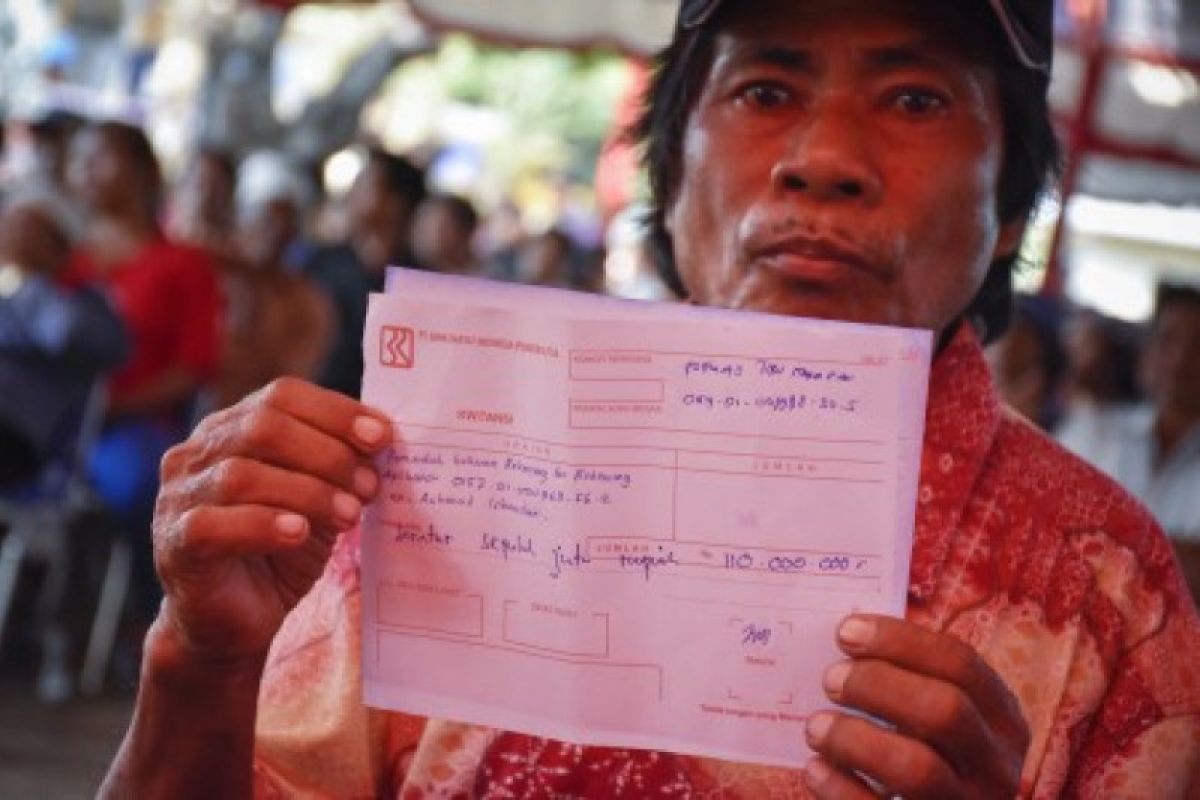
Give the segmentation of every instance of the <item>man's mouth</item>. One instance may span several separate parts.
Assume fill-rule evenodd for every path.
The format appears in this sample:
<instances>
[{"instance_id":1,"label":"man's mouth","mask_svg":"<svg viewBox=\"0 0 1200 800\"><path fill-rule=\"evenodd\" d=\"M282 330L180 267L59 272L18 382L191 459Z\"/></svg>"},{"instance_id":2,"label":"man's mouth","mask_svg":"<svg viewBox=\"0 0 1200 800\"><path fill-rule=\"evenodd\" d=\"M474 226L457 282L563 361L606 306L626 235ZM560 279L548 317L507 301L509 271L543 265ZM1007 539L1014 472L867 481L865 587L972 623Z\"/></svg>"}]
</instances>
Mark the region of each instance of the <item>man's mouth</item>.
<instances>
[{"instance_id":1,"label":"man's mouth","mask_svg":"<svg viewBox=\"0 0 1200 800\"><path fill-rule=\"evenodd\" d=\"M754 245L749 250L750 262L797 281L820 284L837 282L851 278L858 274L880 278L886 278L890 271L886 266L850 245L829 238L793 235Z\"/></svg>"}]
</instances>

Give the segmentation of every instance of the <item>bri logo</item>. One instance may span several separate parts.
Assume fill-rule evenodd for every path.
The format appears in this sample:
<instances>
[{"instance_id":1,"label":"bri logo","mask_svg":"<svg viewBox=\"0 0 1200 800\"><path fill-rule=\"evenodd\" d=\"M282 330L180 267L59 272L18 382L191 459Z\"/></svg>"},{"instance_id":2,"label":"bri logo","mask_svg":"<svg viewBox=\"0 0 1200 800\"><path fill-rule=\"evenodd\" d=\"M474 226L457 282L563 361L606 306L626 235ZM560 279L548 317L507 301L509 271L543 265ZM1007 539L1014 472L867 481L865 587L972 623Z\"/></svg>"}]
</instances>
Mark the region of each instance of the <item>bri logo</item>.
<instances>
[{"instance_id":1,"label":"bri logo","mask_svg":"<svg viewBox=\"0 0 1200 800\"><path fill-rule=\"evenodd\" d=\"M389 326L383 326L381 330L380 355L380 362L382 366L402 369L411 369L414 365L414 344L415 338L413 330L405 327Z\"/></svg>"}]
</instances>

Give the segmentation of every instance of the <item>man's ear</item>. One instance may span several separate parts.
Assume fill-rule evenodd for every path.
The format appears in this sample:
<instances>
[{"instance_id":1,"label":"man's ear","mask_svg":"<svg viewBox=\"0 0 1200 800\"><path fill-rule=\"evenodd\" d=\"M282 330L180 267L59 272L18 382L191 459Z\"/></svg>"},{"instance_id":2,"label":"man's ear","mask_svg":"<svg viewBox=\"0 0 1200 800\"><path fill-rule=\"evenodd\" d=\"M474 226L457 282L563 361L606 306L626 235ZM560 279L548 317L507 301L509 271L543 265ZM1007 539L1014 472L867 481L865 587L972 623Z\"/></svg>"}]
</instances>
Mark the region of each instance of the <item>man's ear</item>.
<instances>
[{"instance_id":1,"label":"man's ear","mask_svg":"<svg viewBox=\"0 0 1200 800\"><path fill-rule=\"evenodd\" d=\"M998 260L1005 259L1016 255L1022 244L1027 227L1028 220L1024 217L1019 217L1001 225L992 257L992 263Z\"/></svg>"}]
</instances>

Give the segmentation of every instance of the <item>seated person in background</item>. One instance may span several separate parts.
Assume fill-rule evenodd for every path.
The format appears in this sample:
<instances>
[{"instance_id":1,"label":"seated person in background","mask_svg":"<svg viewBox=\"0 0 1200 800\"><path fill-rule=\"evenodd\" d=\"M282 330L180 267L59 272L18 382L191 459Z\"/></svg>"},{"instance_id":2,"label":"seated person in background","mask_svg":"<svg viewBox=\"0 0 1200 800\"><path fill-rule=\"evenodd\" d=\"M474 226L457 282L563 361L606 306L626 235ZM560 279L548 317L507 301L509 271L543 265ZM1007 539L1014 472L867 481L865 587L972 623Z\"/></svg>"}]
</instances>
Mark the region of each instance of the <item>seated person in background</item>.
<instances>
[{"instance_id":1,"label":"seated person in background","mask_svg":"<svg viewBox=\"0 0 1200 800\"><path fill-rule=\"evenodd\" d=\"M217 383L217 407L224 409L277 378L290 375L315 380L327 357L334 333L332 304L307 278L286 272L283 261L286 250L301 232L301 216L305 198L300 176L282 160L267 162L252 156L240 177L237 193L238 224L236 265L227 273L227 331Z\"/></svg>"},{"instance_id":2,"label":"seated person in background","mask_svg":"<svg viewBox=\"0 0 1200 800\"><path fill-rule=\"evenodd\" d=\"M237 177L237 167L232 154L214 146L201 146L174 193L170 215L169 233L180 241L207 248L219 259L233 258L235 211L234 194Z\"/></svg>"},{"instance_id":3,"label":"seated person in background","mask_svg":"<svg viewBox=\"0 0 1200 800\"><path fill-rule=\"evenodd\" d=\"M505 198L487 214L480 227L477 239L483 260L483 273L494 280L513 281L520 280L518 262L520 248L527 238L520 209L512 199Z\"/></svg>"},{"instance_id":4,"label":"seated person in background","mask_svg":"<svg viewBox=\"0 0 1200 800\"><path fill-rule=\"evenodd\" d=\"M1138 363L1142 334L1139 326L1106 317L1089 308L1076 311L1064 327L1063 343L1067 356L1067 365L1063 395L1063 414L1053 436L1068 450L1085 457L1095 437L1103 437L1112 417L1122 416L1129 407L1143 399L1138 372Z\"/></svg>"},{"instance_id":5,"label":"seated person in background","mask_svg":"<svg viewBox=\"0 0 1200 800\"><path fill-rule=\"evenodd\" d=\"M427 198L417 210L413 225L412 242L414 254L418 264L427 269L443 273L460 274L473 274L480 268L475 252L475 236L479 221L477 212L468 200L451 194L438 194Z\"/></svg>"},{"instance_id":6,"label":"seated person in background","mask_svg":"<svg viewBox=\"0 0 1200 800\"><path fill-rule=\"evenodd\" d=\"M553 228L541 234L530 236L521 243L516 255L515 280L522 283L559 288L580 288L577 273L581 270L576 266L579 259L572 241L563 230Z\"/></svg>"},{"instance_id":7,"label":"seated person in background","mask_svg":"<svg viewBox=\"0 0 1200 800\"><path fill-rule=\"evenodd\" d=\"M1067 359L1060 341L1060 310L1057 303L1049 298L1021 295L1016 298L1012 324L1003 338L988 350L989 364L1001 396L1019 413L1044 430L1054 431L1061 412L1061 389Z\"/></svg>"},{"instance_id":8,"label":"seated person in background","mask_svg":"<svg viewBox=\"0 0 1200 800\"><path fill-rule=\"evenodd\" d=\"M23 120L20 116L8 120L3 126L11 136L10 146L4 150L0 168L5 180L25 189L34 184L59 198L65 194L67 163L71 140L83 125L84 120L72 112L50 107ZM77 216L74 209L66 208L62 210L77 227Z\"/></svg>"},{"instance_id":9,"label":"seated person in background","mask_svg":"<svg viewBox=\"0 0 1200 800\"><path fill-rule=\"evenodd\" d=\"M44 191L19 189L10 195L0 213L0 387L0 489L34 478L42 468L71 439L81 421L91 389L104 373L118 367L127 354L128 344L124 327L105 296L94 287L59 282L70 256L72 239L71 214L59 198Z\"/></svg>"},{"instance_id":10,"label":"seated person in background","mask_svg":"<svg viewBox=\"0 0 1200 800\"><path fill-rule=\"evenodd\" d=\"M1142 359L1142 375L1149 402L1108 417L1107 424L1092 431L1092 435L1080 444L1080 455L1119 481L1128 490L1143 501L1175 543L1195 596L1200 598L1200 288L1167 285L1160 288Z\"/></svg>"},{"instance_id":11,"label":"seated person in background","mask_svg":"<svg viewBox=\"0 0 1200 800\"><path fill-rule=\"evenodd\" d=\"M832 706L808 717L804 735L815 757L786 769L644 750L587 747L454 722L366 709L361 699L360 592L356 520L380 485L371 457L405 432L360 403L297 381L285 381L208 421L165 460L155 544L167 597L149 635L136 710L102 797L471 797L982 798L1127 797L1181 800L1200 792L1200 624L1166 537L1135 499L1001 405L981 351L1007 324L1014 266L1025 224L1058 154L1047 102L1054 10L1050 0L684 0L672 44L659 60L642 124L652 188L651 237L665 278L698 305L929 329L939 342L930 380L906 618L852 614L836 633L846 659L830 666L823 683Z\"/></svg>"},{"instance_id":12,"label":"seated person in background","mask_svg":"<svg viewBox=\"0 0 1200 800\"><path fill-rule=\"evenodd\" d=\"M356 178L347 198L349 225L349 241L317 251L304 271L332 301L335 310L336 334L328 359L317 383L351 397L358 398L363 367L362 342L369 292L382 290L385 268L390 265L420 266L413 257L410 242L413 214L426 195L424 173L407 160L379 149L370 149L363 169Z\"/></svg>"},{"instance_id":13,"label":"seated person in background","mask_svg":"<svg viewBox=\"0 0 1200 800\"><path fill-rule=\"evenodd\" d=\"M101 122L86 128L73 142L68 182L87 215L85 234L71 266L73 274L93 279L108 290L131 338L131 354L125 365L114 375L110 385L107 421L93 456L90 475L99 494L132 537L148 538L163 452L187 435L198 398L211 387L219 355L221 298L217 274L210 256L199 248L175 243L164 236L157 222L163 188L157 157L142 130L121 122ZM135 567L146 612L157 605L152 561L145 547L135 547Z\"/></svg>"}]
</instances>

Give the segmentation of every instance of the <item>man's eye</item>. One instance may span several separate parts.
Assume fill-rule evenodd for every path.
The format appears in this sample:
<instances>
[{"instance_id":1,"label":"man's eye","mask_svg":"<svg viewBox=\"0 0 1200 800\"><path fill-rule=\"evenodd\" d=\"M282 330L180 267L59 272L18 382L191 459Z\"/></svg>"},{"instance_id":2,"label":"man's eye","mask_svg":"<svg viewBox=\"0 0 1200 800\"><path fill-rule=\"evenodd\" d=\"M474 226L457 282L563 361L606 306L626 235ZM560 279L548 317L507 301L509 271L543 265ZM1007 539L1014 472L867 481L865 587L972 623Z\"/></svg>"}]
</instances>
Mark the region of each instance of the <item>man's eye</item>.
<instances>
[{"instance_id":1,"label":"man's eye","mask_svg":"<svg viewBox=\"0 0 1200 800\"><path fill-rule=\"evenodd\" d=\"M892 100L892 105L905 113L918 116L927 115L945 110L948 105L948 100L940 94L926 90L907 89L895 94Z\"/></svg>"},{"instance_id":2,"label":"man's eye","mask_svg":"<svg viewBox=\"0 0 1200 800\"><path fill-rule=\"evenodd\" d=\"M744 88L741 92L739 98L743 102L760 109L774 109L784 106L791 98L791 91L777 84L767 83L757 83Z\"/></svg>"}]
</instances>

